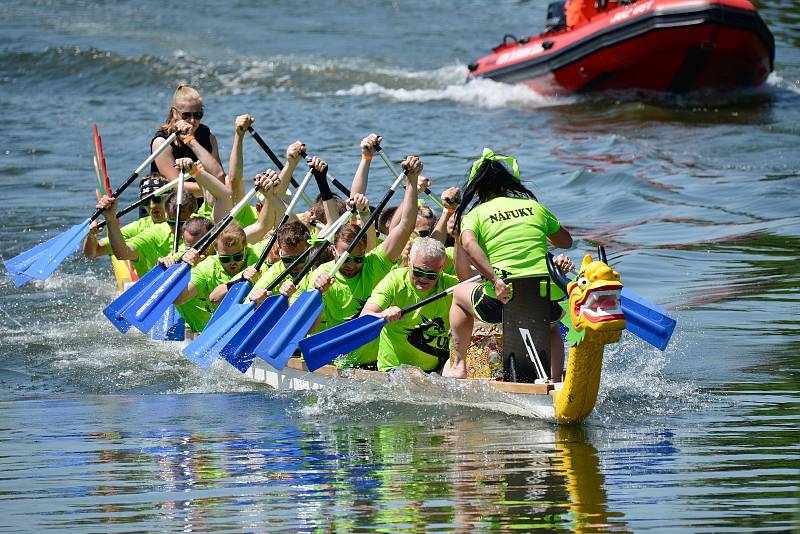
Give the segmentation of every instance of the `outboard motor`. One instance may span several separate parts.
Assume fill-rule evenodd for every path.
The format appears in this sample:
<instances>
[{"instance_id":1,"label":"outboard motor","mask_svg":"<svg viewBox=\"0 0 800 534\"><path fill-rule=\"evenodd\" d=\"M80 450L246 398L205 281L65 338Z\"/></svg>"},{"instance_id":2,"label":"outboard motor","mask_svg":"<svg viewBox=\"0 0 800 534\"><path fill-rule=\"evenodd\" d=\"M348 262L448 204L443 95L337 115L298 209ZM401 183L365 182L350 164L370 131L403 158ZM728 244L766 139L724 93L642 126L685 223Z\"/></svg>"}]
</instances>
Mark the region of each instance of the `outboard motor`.
<instances>
[{"instance_id":1,"label":"outboard motor","mask_svg":"<svg viewBox=\"0 0 800 534\"><path fill-rule=\"evenodd\" d=\"M566 26L565 1L557 1L549 3L547 11L547 16L545 24L545 33L548 33L567 28Z\"/></svg>"}]
</instances>

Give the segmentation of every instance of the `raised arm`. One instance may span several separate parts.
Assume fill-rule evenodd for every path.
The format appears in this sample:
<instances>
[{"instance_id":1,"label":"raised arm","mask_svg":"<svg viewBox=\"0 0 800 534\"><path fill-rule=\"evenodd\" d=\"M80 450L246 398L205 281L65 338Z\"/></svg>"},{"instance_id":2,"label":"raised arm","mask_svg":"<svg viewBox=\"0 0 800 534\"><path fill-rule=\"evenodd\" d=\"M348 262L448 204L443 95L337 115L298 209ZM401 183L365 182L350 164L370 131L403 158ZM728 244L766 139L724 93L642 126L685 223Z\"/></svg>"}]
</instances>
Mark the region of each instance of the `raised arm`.
<instances>
[{"instance_id":1,"label":"raised arm","mask_svg":"<svg viewBox=\"0 0 800 534\"><path fill-rule=\"evenodd\" d=\"M234 136L229 161L229 171L226 177L226 184L231 190L232 203L238 203L244 195L244 188L242 180L243 172L243 139L248 128L255 122L255 118L247 114L236 116Z\"/></svg>"},{"instance_id":2,"label":"raised arm","mask_svg":"<svg viewBox=\"0 0 800 534\"><path fill-rule=\"evenodd\" d=\"M213 216L214 220L218 220L228 213L232 207L231 198L231 190L225 183L221 182L205 170L202 163L192 161L191 158L179 158L175 164L178 169L182 169L189 175L194 177L198 183L209 193L214 197L214 207Z\"/></svg>"},{"instance_id":3,"label":"raised arm","mask_svg":"<svg viewBox=\"0 0 800 534\"><path fill-rule=\"evenodd\" d=\"M276 194L280 199L284 198L294 172L301 159L305 157L306 151L306 146L303 142L298 140L293 143L287 148L286 155L286 162L279 174L281 181Z\"/></svg>"},{"instance_id":4,"label":"raised arm","mask_svg":"<svg viewBox=\"0 0 800 534\"><path fill-rule=\"evenodd\" d=\"M124 260L138 260L138 252L127 244L121 232L119 220L116 215L117 200L113 197L103 196L98 203L96 208L102 211L105 218L109 241L114 255L119 259Z\"/></svg>"},{"instance_id":5,"label":"raised arm","mask_svg":"<svg viewBox=\"0 0 800 534\"><path fill-rule=\"evenodd\" d=\"M373 133L363 139L360 144L361 158L359 165L354 176L351 188L351 196L357 194L366 194L369 172L372 159L377 153L377 148L382 141L382 137Z\"/></svg>"},{"instance_id":6,"label":"raised arm","mask_svg":"<svg viewBox=\"0 0 800 534\"><path fill-rule=\"evenodd\" d=\"M107 249L105 247L101 247L97 238L99 231L97 227L97 222L93 221L89 227L89 231L83 245L83 253L86 258L93 259L102 256L108 255Z\"/></svg>"},{"instance_id":7,"label":"raised arm","mask_svg":"<svg viewBox=\"0 0 800 534\"><path fill-rule=\"evenodd\" d=\"M277 190L280 180L277 173L271 169L269 169L263 173L258 175L254 178L255 186L265 197L265 200L260 211L256 222L244 228L248 243L253 244L260 242L277 223L277 215L274 191Z\"/></svg>"},{"instance_id":8,"label":"raised arm","mask_svg":"<svg viewBox=\"0 0 800 534\"><path fill-rule=\"evenodd\" d=\"M400 166L406 170L406 187L403 201L398 211L400 215L399 223L391 229L383 245L385 254L390 261L395 262L400 259L404 247L415 227L418 207L418 192L417 188L418 178L423 166L421 160L415 156L407 156Z\"/></svg>"},{"instance_id":9,"label":"raised arm","mask_svg":"<svg viewBox=\"0 0 800 534\"><path fill-rule=\"evenodd\" d=\"M368 219L370 215L369 202L367 197L362 194L355 194L355 192L347 202L347 208L351 209L354 205L362 223ZM377 234L373 231L369 231L365 233L366 243L366 252L373 250L377 245Z\"/></svg>"},{"instance_id":10,"label":"raised arm","mask_svg":"<svg viewBox=\"0 0 800 534\"><path fill-rule=\"evenodd\" d=\"M448 226L449 222L452 218L453 213L460 203L461 195L461 190L457 187L451 187L443 192L441 196L442 203L445 207L431 234L431 237L440 241L441 243L446 244L448 233Z\"/></svg>"}]
</instances>

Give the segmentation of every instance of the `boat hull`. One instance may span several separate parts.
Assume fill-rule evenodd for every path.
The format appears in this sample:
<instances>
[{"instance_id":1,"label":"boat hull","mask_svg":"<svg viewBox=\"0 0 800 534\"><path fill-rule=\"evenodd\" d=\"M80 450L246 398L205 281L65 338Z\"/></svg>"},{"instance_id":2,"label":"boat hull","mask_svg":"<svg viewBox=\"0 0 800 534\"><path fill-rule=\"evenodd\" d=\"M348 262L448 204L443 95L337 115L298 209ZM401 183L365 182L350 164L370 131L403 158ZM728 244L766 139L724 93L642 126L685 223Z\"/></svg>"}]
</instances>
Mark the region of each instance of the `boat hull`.
<instances>
[{"instance_id":1,"label":"boat hull","mask_svg":"<svg viewBox=\"0 0 800 534\"><path fill-rule=\"evenodd\" d=\"M393 381L398 375L403 383L398 385L404 396L413 388L413 403L438 405L449 404L493 411L520 416L555 420L552 394L555 390L553 384L535 384L513 383L481 379L450 380L441 378L436 375L428 375L410 368L402 369L401 374L338 368L329 364L313 372L309 372L300 358L292 358L282 371L277 371L259 357L244 375L249 379L269 386L277 390L292 391L304 391L317 390L338 391L338 386L357 387L361 395L371 391L379 398L391 391Z\"/></svg>"},{"instance_id":2,"label":"boat hull","mask_svg":"<svg viewBox=\"0 0 800 534\"><path fill-rule=\"evenodd\" d=\"M646 0L618 7L595 17L588 23L575 29L533 37L526 42L513 42L497 47L494 52L471 66L470 78L484 77L507 83L524 83L541 94L558 95L604 90L634 89L680 93L710 88L724 89L762 85L774 67L774 38L752 5L747 1L695 2L680 0Z\"/></svg>"}]
</instances>

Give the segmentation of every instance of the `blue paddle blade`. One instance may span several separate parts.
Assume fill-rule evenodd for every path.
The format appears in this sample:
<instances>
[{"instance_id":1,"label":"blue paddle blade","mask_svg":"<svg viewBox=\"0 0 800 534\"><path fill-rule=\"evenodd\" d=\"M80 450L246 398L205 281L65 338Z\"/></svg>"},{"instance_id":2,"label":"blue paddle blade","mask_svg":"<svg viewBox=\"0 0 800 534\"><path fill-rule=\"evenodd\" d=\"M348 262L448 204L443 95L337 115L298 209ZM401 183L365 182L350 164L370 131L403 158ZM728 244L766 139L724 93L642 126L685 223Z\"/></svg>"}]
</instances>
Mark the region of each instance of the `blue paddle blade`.
<instances>
[{"instance_id":1,"label":"blue paddle blade","mask_svg":"<svg viewBox=\"0 0 800 534\"><path fill-rule=\"evenodd\" d=\"M254 352L274 368L279 371L285 367L296 348L298 343L309 331L323 309L323 302L321 292L317 289L302 293L294 303L280 319L256 348Z\"/></svg>"},{"instance_id":2,"label":"blue paddle blade","mask_svg":"<svg viewBox=\"0 0 800 534\"><path fill-rule=\"evenodd\" d=\"M676 321L667 315L667 311L636 294L623 288L621 292L620 304L626 320L626 329L635 335L659 349L664 350L669 342L676 326Z\"/></svg>"},{"instance_id":3,"label":"blue paddle blade","mask_svg":"<svg viewBox=\"0 0 800 534\"><path fill-rule=\"evenodd\" d=\"M63 261L68 256L77 251L80 247L84 238L88 235L91 220L87 219L81 223L74 226L65 232L61 234L60 238L55 241L54 244L43 253L39 255L35 261L25 270L24 275L40 280L46 280L49 276Z\"/></svg>"},{"instance_id":4,"label":"blue paddle blade","mask_svg":"<svg viewBox=\"0 0 800 534\"><path fill-rule=\"evenodd\" d=\"M154 283L167 270L163 265L158 264L149 271L107 306L102 312L121 333L126 333L129 329L131 325L121 314L128 308L135 298Z\"/></svg>"},{"instance_id":5,"label":"blue paddle blade","mask_svg":"<svg viewBox=\"0 0 800 534\"><path fill-rule=\"evenodd\" d=\"M281 294L268 297L251 315L248 319L229 339L220 352L221 356L243 373L249 369L256 356L255 350L262 340L265 334L269 332L277 322L288 310L288 299Z\"/></svg>"},{"instance_id":6,"label":"blue paddle blade","mask_svg":"<svg viewBox=\"0 0 800 534\"><path fill-rule=\"evenodd\" d=\"M191 276L191 266L183 262L179 262L170 267L148 288L139 293L128 308L121 315L135 327L144 333L148 332L169 306L189 283Z\"/></svg>"},{"instance_id":7,"label":"blue paddle blade","mask_svg":"<svg viewBox=\"0 0 800 534\"><path fill-rule=\"evenodd\" d=\"M156 323L150 332L150 339L158 341L183 341L185 338L185 322L174 305L170 305L160 319Z\"/></svg>"},{"instance_id":8,"label":"blue paddle blade","mask_svg":"<svg viewBox=\"0 0 800 534\"><path fill-rule=\"evenodd\" d=\"M33 278L24 273L40 256L54 246L57 240L61 239L63 234L60 234L10 259L4 260L4 264L15 285L19 287Z\"/></svg>"},{"instance_id":9,"label":"blue paddle blade","mask_svg":"<svg viewBox=\"0 0 800 534\"><path fill-rule=\"evenodd\" d=\"M219 347L215 348L223 337L231 331L255 304L249 302L249 304L239 305L232 308L212 325L207 325L196 339L183 349L183 353L196 364L203 368L208 368L219 355Z\"/></svg>"},{"instance_id":10,"label":"blue paddle blade","mask_svg":"<svg viewBox=\"0 0 800 534\"><path fill-rule=\"evenodd\" d=\"M386 322L383 318L371 315L365 315L300 340L299 345L308 370L312 372L332 362L338 357L357 349L378 338L382 329Z\"/></svg>"},{"instance_id":11,"label":"blue paddle blade","mask_svg":"<svg viewBox=\"0 0 800 534\"><path fill-rule=\"evenodd\" d=\"M218 307L214 312L206 325L206 328L214 323L219 318L225 314L232 306L243 303L252 288L253 284L246 280L241 280L231 287L228 291L226 295L220 303Z\"/></svg>"},{"instance_id":12,"label":"blue paddle blade","mask_svg":"<svg viewBox=\"0 0 800 534\"><path fill-rule=\"evenodd\" d=\"M5 266L17 288L33 279L45 280L65 257L74 252L79 248L82 240L88 233L89 218L82 223L14 257L4 261Z\"/></svg>"}]
</instances>

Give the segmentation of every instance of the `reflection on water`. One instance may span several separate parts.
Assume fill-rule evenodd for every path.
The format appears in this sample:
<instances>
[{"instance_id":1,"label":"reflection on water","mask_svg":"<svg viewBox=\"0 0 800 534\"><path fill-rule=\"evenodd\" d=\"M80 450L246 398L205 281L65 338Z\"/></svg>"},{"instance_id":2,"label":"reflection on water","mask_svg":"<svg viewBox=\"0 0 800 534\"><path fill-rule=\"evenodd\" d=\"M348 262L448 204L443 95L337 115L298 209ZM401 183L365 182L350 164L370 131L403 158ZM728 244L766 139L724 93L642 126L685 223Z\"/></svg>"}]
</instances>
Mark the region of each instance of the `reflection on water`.
<instances>
[{"instance_id":1,"label":"reflection on water","mask_svg":"<svg viewBox=\"0 0 800 534\"><path fill-rule=\"evenodd\" d=\"M5 502L17 510L6 516L9 526L39 529L105 528L112 524L145 530L182 528L200 531L234 528L296 531L310 529L422 531L433 525L462 532L490 529L556 529L582 532L627 529L623 515L608 502L600 456L584 429L552 426L503 418L475 418L429 411L420 419L407 412L390 411L352 421L317 421L285 426L245 413L240 421L224 421L214 415L216 409L274 407L253 395L176 396L172 413L153 418L151 400L121 397L86 403L73 399L19 402L10 412L12 418L25 417L25 410L82 413L84 417L67 423L64 433L40 427L17 432L13 453L0 460L6 478L0 485ZM176 431L184 417L197 417L206 408L207 432ZM670 450L642 442L624 453L632 457L656 453L661 464ZM123 413L143 428L136 432L114 430L113 418ZM36 453L38 466L34 472L14 469L28 453ZM79 432L91 418L110 430Z\"/></svg>"}]
</instances>

